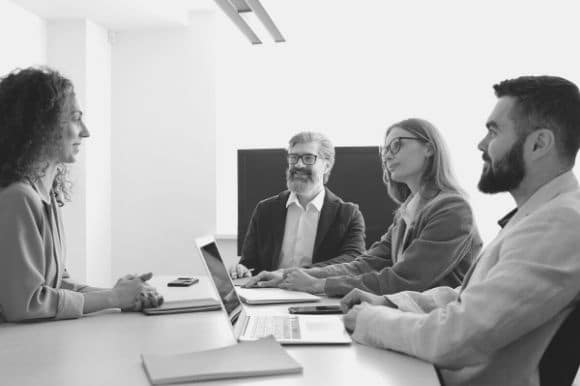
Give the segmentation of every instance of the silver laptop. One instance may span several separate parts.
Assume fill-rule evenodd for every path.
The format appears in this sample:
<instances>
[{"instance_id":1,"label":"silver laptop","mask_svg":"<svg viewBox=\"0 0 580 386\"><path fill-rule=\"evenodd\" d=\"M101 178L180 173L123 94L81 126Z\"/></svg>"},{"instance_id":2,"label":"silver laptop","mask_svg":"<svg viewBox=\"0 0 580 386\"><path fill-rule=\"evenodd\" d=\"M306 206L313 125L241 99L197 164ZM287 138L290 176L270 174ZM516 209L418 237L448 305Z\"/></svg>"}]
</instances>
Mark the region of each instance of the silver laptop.
<instances>
[{"instance_id":1,"label":"silver laptop","mask_svg":"<svg viewBox=\"0 0 580 386\"><path fill-rule=\"evenodd\" d=\"M281 344L351 344L351 339L344 327L341 315L314 315L262 314L258 315L248 314L242 304L220 255L215 241L212 236L196 239L196 244L201 254L203 263L214 285L226 311L233 328L235 336L239 341L255 340L272 334Z\"/></svg>"}]
</instances>

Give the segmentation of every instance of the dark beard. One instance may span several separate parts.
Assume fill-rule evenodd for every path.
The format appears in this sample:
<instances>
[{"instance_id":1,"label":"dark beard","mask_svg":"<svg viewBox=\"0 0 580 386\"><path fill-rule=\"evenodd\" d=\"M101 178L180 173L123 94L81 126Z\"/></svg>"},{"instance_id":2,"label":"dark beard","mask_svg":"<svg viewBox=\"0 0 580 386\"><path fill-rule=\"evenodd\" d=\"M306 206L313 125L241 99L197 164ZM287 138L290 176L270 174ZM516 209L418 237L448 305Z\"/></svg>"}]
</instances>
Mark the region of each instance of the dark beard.
<instances>
[{"instance_id":1,"label":"dark beard","mask_svg":"<svg viewBox=\"0 0 580 386\"><path fill-rule=\"evenodd\" d=\"M478 189L484 193L496 193L509 191L517 188L520 184L525 176L525 172L523 156L523 145L526 137L524 137L517 140L507 154L493 165L486 152L483 155L483 159L488 161L488 166L486 171L485 166L478 184Z\"/></svg>"}]
</instances>

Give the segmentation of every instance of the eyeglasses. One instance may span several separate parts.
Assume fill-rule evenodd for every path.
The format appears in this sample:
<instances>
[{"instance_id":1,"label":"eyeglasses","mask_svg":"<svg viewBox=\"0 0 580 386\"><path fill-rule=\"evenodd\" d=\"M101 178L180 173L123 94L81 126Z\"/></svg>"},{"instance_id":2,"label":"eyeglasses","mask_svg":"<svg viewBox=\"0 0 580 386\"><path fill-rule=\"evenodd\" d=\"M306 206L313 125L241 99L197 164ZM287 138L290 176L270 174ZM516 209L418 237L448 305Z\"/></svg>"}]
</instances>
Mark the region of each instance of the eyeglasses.
<instances>
[{"instance_id":1,"label":"eyeglasses","mask_svg":"<svg viewBox=\"0 0 580 386\"><path fill-rule=\"evenodd\" d=\"M408 137L400 136L402 137L397 137L392 140L389 144L385 146L380 149L382 159L383 158L385 158L390 151L391 155L396 155L400 150L402 146L402 140L405 139L412 140L416 140L427 143L429 141L424 138L416 137Z\"/></svg>"},{"instance_id":2,"label":"eyeglasses","mask_svg":"<svg viewBox=\"0 0 580 386\"><path fill-rule=\"evenodd\" d=\"M293 165L297 164L300 159L301 159L304 164L309 166L315 164L318 156L314 154L310 154L308 153L304 154L288 153L287 158L288 164Z\"/></svg>"}]
</instances>

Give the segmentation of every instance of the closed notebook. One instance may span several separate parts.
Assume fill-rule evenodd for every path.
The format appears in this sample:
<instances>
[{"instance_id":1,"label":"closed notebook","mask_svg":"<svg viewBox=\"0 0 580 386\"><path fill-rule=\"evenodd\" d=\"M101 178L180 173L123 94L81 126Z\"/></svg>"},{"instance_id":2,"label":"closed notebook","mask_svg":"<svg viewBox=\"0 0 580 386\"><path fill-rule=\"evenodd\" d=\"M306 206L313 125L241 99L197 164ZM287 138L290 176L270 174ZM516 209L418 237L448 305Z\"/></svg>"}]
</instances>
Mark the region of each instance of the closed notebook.
<instances>
[{"instance_id":1,"label":"closed notebook","mask_svg":"<svg viewBox=\"0 0 580 386\"><path fill-rule=\"evenodd\" d=\"M153 385L163 385L167 384L222 379L283 374L302 373L302 366L286 352L284 348L271 337L267 337L256 341L244 342L221 348L181 354L168 355L142 354L142 358L147 375Z\"/></svg>"},{"instance_id":2,"label":"closed notebook","mask_svg":"<svg viewBox=\"0 0 580 386\"><path fill-rule=\"evenodd\" d=\"M191 312L215 310L221 309L221 305L219 301L211 298L200 298L202 299L178 300L164 302L161 306L154 308L147 308L143 309L143 312L148 315L157 315L178 313Z\"/></svg>"}]
</instances>

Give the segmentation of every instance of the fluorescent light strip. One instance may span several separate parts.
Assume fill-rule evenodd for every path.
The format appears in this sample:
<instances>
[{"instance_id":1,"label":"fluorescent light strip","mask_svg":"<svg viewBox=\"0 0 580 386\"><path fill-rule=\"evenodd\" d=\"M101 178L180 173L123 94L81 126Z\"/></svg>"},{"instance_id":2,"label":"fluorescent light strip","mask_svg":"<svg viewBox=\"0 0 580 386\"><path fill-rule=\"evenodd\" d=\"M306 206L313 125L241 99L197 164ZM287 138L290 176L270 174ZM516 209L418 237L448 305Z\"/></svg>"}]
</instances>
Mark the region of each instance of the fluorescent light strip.
<instances>
[{"instance_id":1,"label":"fluorescent light strip","mask_svg":"<svg viewBox=\"0 0 580 386\"><path fill-rule=\"evenodd\" d=\"M248 25L241 17L228 0L215 0L216 3L244 35L249 39L252 44L261 44L261 41Z\"/></svg>"},{"instance_id":2,"label":"fluorescent light strip","mask_svg":"<svg viewBox=\"0 0 580 386\"><path fill-rule=\"evenodd\" d=\"M276 43L277 42L285 42L285 40L269 15L259 1L260 0L245 0L248 5L252 10L268 31Z\"/></svg>"}]
</instances>

